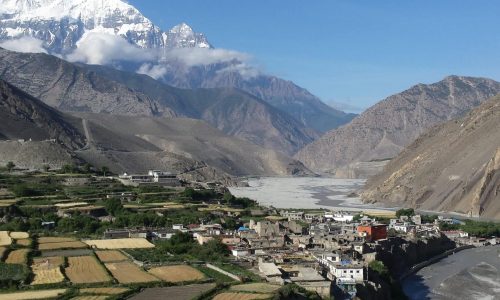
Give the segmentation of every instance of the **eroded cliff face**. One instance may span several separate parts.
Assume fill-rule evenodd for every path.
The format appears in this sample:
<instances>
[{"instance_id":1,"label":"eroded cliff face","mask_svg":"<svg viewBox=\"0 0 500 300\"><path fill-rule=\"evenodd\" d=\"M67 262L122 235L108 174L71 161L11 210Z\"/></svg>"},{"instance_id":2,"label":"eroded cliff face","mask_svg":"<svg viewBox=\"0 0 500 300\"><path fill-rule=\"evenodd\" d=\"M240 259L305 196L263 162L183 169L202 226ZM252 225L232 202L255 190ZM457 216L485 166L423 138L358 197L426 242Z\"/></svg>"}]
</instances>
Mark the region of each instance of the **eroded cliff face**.
<instances>
[{"instance_id":1,"label":"eroded cliff face","mask_svg":"<svg viewBox=\"0 0 500 300\"><path fill-rule=\"evenodd\" d=\"M433 128L421 136L388 164L382 173L371 178L368 182L362 195L365 202L378 203L403 206L426 210L456 212L473 216L494 219L500 218L500 174L499 170L500 126L500 96L496 96L486 102L463 118L451 121Z\"/></svg>"},{"instance_id":2,"label":"eroded cliff face","mask_svg":"<svg viewBox=\"0 0 500 300\"><path fill-rule=\"evenodd\" d=\"M387 266L394 278L398 278L412 266L416 264L420 263L455 247L455 243L444 236L413 240L407 240L400 238L394 238L380 244L380 246L377 251L377 259L383 262Z\"/></svg>"},{"instance_id":3,"label":"eroded cliff face","mask_svg":"<svg viewBox=\"0 0 500 300\"><path fill-rule=\"evenodd\" d=\"M498 148L495 154L486 167L482 177L473 195L472 205L471 210L473 215L481 216L486 210L500 211L500 148Z\"/></svg>"}]
</instances>

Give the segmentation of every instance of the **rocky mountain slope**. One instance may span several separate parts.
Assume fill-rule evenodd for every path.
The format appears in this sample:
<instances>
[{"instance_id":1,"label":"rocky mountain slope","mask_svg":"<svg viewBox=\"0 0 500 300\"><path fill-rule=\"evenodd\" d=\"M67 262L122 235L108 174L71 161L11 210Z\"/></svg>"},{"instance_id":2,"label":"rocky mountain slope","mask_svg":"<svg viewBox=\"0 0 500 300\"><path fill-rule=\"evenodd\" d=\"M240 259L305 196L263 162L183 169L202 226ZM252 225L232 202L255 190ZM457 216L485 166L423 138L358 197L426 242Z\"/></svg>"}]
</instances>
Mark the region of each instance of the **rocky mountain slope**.
<instances>
[{"instance_id":1,"label":"rocky mountain slope","mask_svg":"<svg viewBox=\"0 0 500 300\"><path fill-rule=\"evenodd\" d=\"M427 210L442 211L451 211L470 215L496 219L500 217L500 95L482 104L463 118L446 122L431 129L421 136L399 155L390 162L382 173L370 179L362 195L363 199L367 202L378 202L390 205L400 205Z\"/></svg>"},{"instance_id":2,"label":"rocky mountain slope","mask_svg":"<svg viewBox=\"0 0 500 300\"><path fill-rule=\"evenodd\" d=\"M153 157L166 153L195 160L234 176L249 175L273 175L310 174L308 170L301 164L287 156L274 151L265 149L247 141L228 136L216 129L199 120L183 118L159 118L80 113L76 115L85 120L89 143L88 147L78 153L87 160L93 161L103 159L113 161L117 171L145 171L163 163Z\"/></svg>"},{"instance_id":3,"label":"rocky mountain slope","mask_svg":"<svg viewBox=\"0 0 500 300\"><path fill-rule=\"evenodd\" d=\"M127 71L149 74L167 84L181 88L238 88L268 103L292 116L304 126L322 132L335 128L350 121L355 116L335 109L325 104L315 96L292 82L264 74L246 63L241 57L246 55L222 49L218 52L211 52L212 46L203 34L195 32L189 25L182 23L167 31L163 31L131 5L121 0L0 0L0 41L10 41L25 37L35 38L48 53L64 57L70 60L98 64L108 64ZM125 43L120 43L121 38L129 44ZM190 49L207 51L187 51Z\"/></svg>"},{"instance_id":4,"label":"rocky mountain slope","mask_svg":"<svg viewBox=\"0 0 500 300\"><path fill-rule=\"evenodd\" d=\"M242 65L239 61L226 62L200 66L188 66L174 62L163 65L164 74L157 79L173 86L192 89L199 88L234 87L247 92L265 101L292 116L304 125L320 132L325 132L331 129L336 128L351 121L356 115L335 109L325 104L318 98L305 89L298 86L292 82L259 72L250 68L243 71L239 69Z\"/></svg>"},{"instance_id":5,"label":"rocky mountain slope","mask_svg":"<svg viewBox=\"0 0 500 300\"><path fill-rule=\"evenodd\" d=\"M66 116L6 82L0 79L0 140L8 140L19 139L39 141L50 140L54 140L70 149L77 149L84 145L84 138L73 124L76 120L73 118Z\"/></svg>"},{"instance_id":6,"label":"rocky mountain slope","mask_svg":"<svg viewBox=\"0 0 500 300\"><path fill-rule=\"evenodd\" d=\"M113 172L141 172L158 168L176 171L191 179L230 182L231 176L248 175L278 175L311 174L302 164L285 155L272 150L268 150L244 140L226 135L203 121L183 118L169 118L109 115L110 114L77 114L72 116L58 111L0 79L0 163L14 161L16 165L31 168L40 168L46 164L52 167L59 167L66 163L87 161L95 166L108 166Z\"/></svg>"},{"instance_id":7,"label":"rocky mountain slope","mask_svg":"<svg viewBox=\"0 0 500 300\"><path fill-rule=\"evenodd\" d=\"M3 78L53 107L66 111L87 112L145 116L186 117L206 120L215 127L230 135L246 139L264 147L292 154L318 137L317 133L307 128L290 116L253 96L235 89L210 89L184 90L171 87L157 81L148 76L119 71L112 68L72 64L53 56L42 54L25 54L0 49L0 73Z\"/></svg>"},{"instance_id":8,"label":"rocky mountain slope","mask_svg":"<svg viewBox=\"0 0 500 300\"><path fill-rule=\"evenodd\" d=\"M319 139L302 149L295 157L314 170L324 172L336 172L342 176L349 175L353 176L359 175L352 172L360 162L373 162L377 164L382 160L394 157L407 145L433 125L461 116L484 101L500 92L500 83L489 79L454 76L450 76L439 82L427 85L419 84L401 93L391 96L375 105L353 120L348 124L329 132ZM370 174L377 173L373 169Z\"/></svg>"}]
</instances>

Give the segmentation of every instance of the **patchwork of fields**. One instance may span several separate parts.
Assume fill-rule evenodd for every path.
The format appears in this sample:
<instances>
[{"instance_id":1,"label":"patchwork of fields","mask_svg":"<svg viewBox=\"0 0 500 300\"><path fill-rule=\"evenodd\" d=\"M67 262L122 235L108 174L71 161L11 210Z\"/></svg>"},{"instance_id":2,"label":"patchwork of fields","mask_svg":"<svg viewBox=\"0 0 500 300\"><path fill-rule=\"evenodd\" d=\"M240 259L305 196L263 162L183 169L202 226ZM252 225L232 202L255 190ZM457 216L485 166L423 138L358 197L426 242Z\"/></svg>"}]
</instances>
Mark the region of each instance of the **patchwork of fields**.
<instances>
[{"instance_id":1,"label":"patchwork of fields","mask_svg":"<svg viewBox=\"0 0 500 300\"><path fill-rule=\"evenodd\" d=\"M12 300L56 298L69 290L61 287L93 285L94 283L105 287L87 287L79 289L77 293L72 299L89 300L100 300L130 292L129 288L115 285L139 284L167 282L171 284L180 284L188 282L201 282L214 280L210 274L205 274L195 267L181 264L177 265L160 266L146 269L134 263L121 249L137 249L155 247L150 242L144 239L88 240L83 242L73 237L30 237L28 233L2 231L0 235L0 257L5 265L12 265L8 272L20 272L25 269L32 273L27 282L32 286L47 286L46 289L35 291L24 291L4 293L0 292L0 300ZM187 286L153 289L148 289L146 294L151 293L168 297L175 296L171 299L190 299L216 288L214 283L188 285ZM140 299L145 296L141 293L132 299ZM29 258L31 252L36 255L43 255Z\"/></svg>"}]
</instances>

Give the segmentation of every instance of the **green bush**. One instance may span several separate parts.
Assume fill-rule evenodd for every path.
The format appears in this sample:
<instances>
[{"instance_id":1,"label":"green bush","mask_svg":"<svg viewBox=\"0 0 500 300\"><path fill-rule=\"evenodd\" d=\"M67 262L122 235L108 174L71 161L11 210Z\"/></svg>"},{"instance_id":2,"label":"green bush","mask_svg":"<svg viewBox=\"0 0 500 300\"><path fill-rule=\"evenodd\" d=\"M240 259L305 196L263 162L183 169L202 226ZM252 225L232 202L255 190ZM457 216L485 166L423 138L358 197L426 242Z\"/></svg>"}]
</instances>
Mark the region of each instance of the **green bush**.
<instances>
[{"instance_id":1,"label":"green bush","mask_svg":"<svg viewBox=\"0 0 500 300\"><path fill-rule=\"evenodd\" d=\"M179 232L175 234L172 238L166 241L158 241L155 248L149 249L129 250L129 253L136 259L141 261L160 262L186 260L190 261L199 260L212 262L219 261L224 261L225 259L230 253L226 245L222 244L219 240L212 240L203 245L199 245L192 237L191 234Z\"/></svg>"},{"instance_id":2,"label":"green bush","mask_svg":"<svg viewBox=\"0 0 500 300\"><path fill-rule=\"evenodd\" d=\"M295 284L286 284L276 292L276 293L272 299L274 300L297 299L302 299L321 300L321 297L316 293L307 290Z\"/></svg>"},{"instance_id":3,"label":"green bush","mask_svg":"<svg viewBox=\"0 0 500 300\"><path fill-rule=\"evenodd\" d=\"M397 210L396 213L396 217L399 218L402 216L406 216L410 217L415 215L415 212L413 208L406 209L402 208L404 209Z\"/></svg>"},{"instance_id":4,"label":"green bush","mask_svg":"<svg viewBox=\"0 0 500 300\"><path fill-rule=\"evenodd\" d=\"M22 282L26 281L30 273L29 269L26 266L17 264L6 264L0 262L0 288L9 288L14 286Z\"/></svg>"},{"instance_id":5,"label":"green bush","mask_svg":"<svg viewBox=\"0 0 500 300\"><path fill-rule=\"evenodd\" d=\"M389 272L387 268L383 263L383 262L376 260L373 261L369 263L369 268L378 273L382 276L386 276L390 273Z\"/></svg>"}]
</instances>

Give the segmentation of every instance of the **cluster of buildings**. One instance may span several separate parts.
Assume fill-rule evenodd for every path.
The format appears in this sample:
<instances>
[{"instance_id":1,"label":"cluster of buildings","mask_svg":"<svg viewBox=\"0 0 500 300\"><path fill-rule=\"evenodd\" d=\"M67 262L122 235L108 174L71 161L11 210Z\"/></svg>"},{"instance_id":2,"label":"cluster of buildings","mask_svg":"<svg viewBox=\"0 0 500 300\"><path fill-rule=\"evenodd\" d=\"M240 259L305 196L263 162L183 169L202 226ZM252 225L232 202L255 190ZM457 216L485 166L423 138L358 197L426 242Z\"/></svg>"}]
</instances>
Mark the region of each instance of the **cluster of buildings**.
<instances>
[{"instance_id":1,"label":"cluster of buildings","mask_svg":"<svg viewBox=\"0 0 500 300\"><path fill-rule=\"evenodd\" d=\"M109 230L104 233L105 238L143 237L153 240L170 238L178 231L190 233L197 242L202 245L216 239L228 246L235 262L248 267L270 283L281 284L294 283L329 298L333 293L341 294L345 297L355 297L357 285L368 282L368 264L378 258L377 251L384 247L390 242L387 236L394 235L410 238L447 235L450 239L456 240L469 238L466 233L459 231L439 231L439 222L446 222L450 220L442 219L430 224L422 224L421 216L408 217L404 216L390 220L389 224L382 224L366 216L362 217L356 212L324 212L311 213L299 211L274 211L275 215L266 217L262 216L252 218L242 226L234 230L227 230L220 224L177 224L169 228L150 228ZM269 211L259 212L254 215L268 215Z\"/></svg>"},{"instance_id":2,"label":"cluster of buildings","mask_svg":"<svg viewBox=\"0 0 500 300\"><path fill-rule=\"evenodd\" d=\"M151 170L146 174L132 174L124 173L117 178L125 185L130 185L134 186L151 184L176 187L182 185L176 174L168 172L157 170Z\"/></svg>"}]
</instances>

